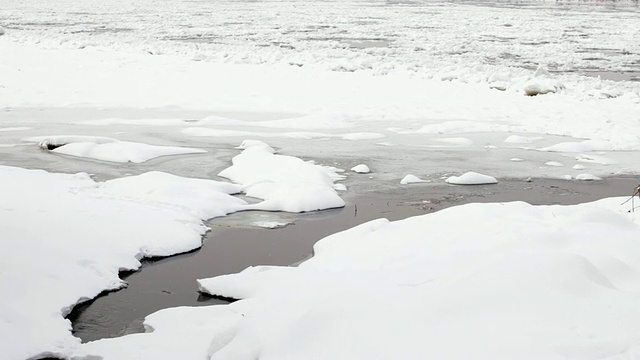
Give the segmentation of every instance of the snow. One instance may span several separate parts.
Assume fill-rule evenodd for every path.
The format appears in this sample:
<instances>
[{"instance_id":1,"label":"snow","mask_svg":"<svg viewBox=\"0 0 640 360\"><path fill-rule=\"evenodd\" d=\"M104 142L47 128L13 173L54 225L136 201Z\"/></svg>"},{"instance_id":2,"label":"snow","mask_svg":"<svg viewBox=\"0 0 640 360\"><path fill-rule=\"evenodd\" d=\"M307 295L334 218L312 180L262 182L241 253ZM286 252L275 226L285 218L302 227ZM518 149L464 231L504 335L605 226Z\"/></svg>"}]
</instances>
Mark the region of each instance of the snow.
<instances>
[{"instance_id":1,"label":"snow","mask_svg":"<svg viewBox=\"0 0 640 360\"><path fill-rule=\"evenodd\" d=\"M638 215L627 213L619 203L626 198L611 198L592 203L570 206L533 206L522 202L464 205L396 222L379 219L325 238L314 245L314 257L296 267L258 266L249 268L240 273L199 280L200 289L206 293L242 299L229 305L204 307L165 309L147 318L146 323L154 331L84 344L77 354L101 356L105 359L165 358L178 356L182 359L324 359L419 359L428 358L467 359L479 357L497 359L530 358L540 359L636 357L640 355L640 313L636 311L639 295L640 253Z\"/></svg>"},{"instance_id":2,"label":"snow","mask_svg":"<svg viewBox=\"0 0 640 360\"><path fill-rule=\"evenodd\" d=\"M370 168L365 164L360 164L358 165L357 165L352 168L351 167L351 171L358 173L365 174L367 174L371 172Z\"/></svg>"},{"instance_id":3,"label":"snow","mask_svg":"<svg viewBox=\"0 0 640 360\"><path fill-rule=\"evenodd\" d=\"M248 196L263 199L260 203L250 205L250 209L261 210L297 212L302 212L341 207L345 205L344 201L338 196L334 182L343 179L342 175L338 174L339 169L324 167L290 156L275 154L265 147L258 144L253 144L234 157L232 166L217 174L243 186L244 193Z\"/></svg>"},{"instance_id":4,"label":"snow","mask_svg":"<svg viewBox=\"0 0 640 360\"><path fill-rule=\"evenodd\" d=\"M262 228L273 229L285 227L290 224L292 223L290 222L276 221L256 221L250 224L254 226Z\"/></svg>"},{"instance_id":5,"label":"snow","mask_svg":"<svg viewBox=\"0 0 640 360\"><path fill-rule=\"evenodd\" d=\"M546 164L544 165L556 167L560 167L564 166L564 164L560 162L556 161L548 161L544 163Z\"/></svg>"},{"instance_id":6,"label":"snow","mask_svg":"<svg viewBox=\"0 0 640 360\"><path fill-rule=\"evenodd\" d=\"M550 93L554 93L558 91L561 87L556 80L548 79L535 78L528 81L524 84L523 90L526 95L531 96L542 95Z\"/></svg>"},{"instance_id":7,"label":"snow","mask_svg":"<svg viewBox=\"0 0 640 360\"><path fill-rule=\"evenodd\" d=\"M407 174L400 182L400 184L405 185L415 183L419 183L428 182L426 181L421 179L414 175L410 174Z\"/></svg>"},{"instance_id":8,"label":"snow","mask_svg":"<svg viewBox=\"0 0 640 360\"><path fill-rule=\"evenodd\" d=\"M524 159L518 158L511 158L510 161L515 162L521 162L525 161Z\"/></svg>"},{"instance_id":9,"label":"snow","mask_svg":"<svg viewBox=\"0 0 640 360\"><path fill-rule=\"evenodd\" d=\"M474 172L467 172L460 176L452 176L446 179L445 181L450 184L463 185L473 185L490 184L494 184L498 182L495 178L490 176L481 174Z\"/></svg>"},{"instance_id":10,"label":"snow","mask_svg":"<svg viewBox=\"0 0 640 360\"><path fill-rule=\"evenodd\" d=\"M583 165L581 164L577 164L572 167L572 168L576 170L583 170L587 168Z\"/></svg>"},{"instance_id":11,"label":"snow","mask_svg":"<svg viewBox=\"0 0 640 360\"><path fill-rule=\"evenodd\" d=\"M505 143L522 144L529 144L542 139L539 137L532 137L516 135L511 135L504 140Z\"/></svg>"},{"instance_id":12,"label":"snow","mask_svg":"<svg viewBox=\"0 0 640 360\"><path fill-rule=\"evenodd\" d=\"M99 183L94 182L87 174L58 174L12 167L0 166L0 175L2 179L0 213L3 225L0 229L0 240L3 248L0 265L3 280L0 284L0 292L3 296L3 305L0 309L0 331L4 358L11 359L23 359L46 353L66 358L79 344L79 340L70 335L70 322L63 318L74 304L94 297L105 290L115 290L125 285L118 277L119 270L139 268L142 256L166 256L198 248L201 244L201 237L207 229L202 223L203 219L236 211L244 207L245 202L228 195L238 191L238 186L207 180L192 180L157 172Z\"/></svg>"},{"instance_id":13,"label":"snow","mask_svg":"<svg viewBox=\"0 0 640 360\"><path fill-rule=\"evenodd\" d=\"M29 127L3 127L5 128L0 128L0 132L18 131L23 131L32 129Z\"/></svg>"},{"instance_id":14,"label":"snow","mask_svg":"<svg viewBox=\"0 0 640 360\"><path fill-rule=\"evenodd\" d=\"M575 177L576 180L589 181L599 181L603 180L603 179L594 175L586 173L582 174L580 174L576 176Z\"/></svg>"},{"instance_id":15,"label":"snow","mask_svg":"<svg viewBox=\"0 0 640 360\"><path fill-rule=\"evenodd\" d=\"M84 136L44 136L22 139L28 142L38 142L40 147L44 149L50 149L55 153L98 160L123 163L125 162L142 163L161 156L191 154L206 153L206 150L185 147L163 146L152 145L141 143L122 141L106 137Z\"/></svg>"}]
</instances>

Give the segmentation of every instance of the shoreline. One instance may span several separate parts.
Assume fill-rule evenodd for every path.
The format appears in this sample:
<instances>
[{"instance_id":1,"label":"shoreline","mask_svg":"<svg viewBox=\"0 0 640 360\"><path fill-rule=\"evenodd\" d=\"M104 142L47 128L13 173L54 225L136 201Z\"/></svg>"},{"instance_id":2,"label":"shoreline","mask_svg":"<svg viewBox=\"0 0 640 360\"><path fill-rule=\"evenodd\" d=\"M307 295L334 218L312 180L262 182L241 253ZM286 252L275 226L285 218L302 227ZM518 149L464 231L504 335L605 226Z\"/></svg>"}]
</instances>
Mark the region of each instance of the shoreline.
<instances>
[{"instance_id":1,"label":"shoreline","mask_svg":"<svg viewBox=\"0 0 640 360\"><path fill-rule=\"evenodd\" d=\"M457 186L449 185L410 185L385 191L342 194L347 204L344 208L300 214L253 212L242 212L207 222L211 229L203 239L203 246L197 250L164 258L145 259L141 268L121 277L130 285L126 288L102 294L96 298L75 306L67 318L73 322L73 334L85 342L107 337L115 337L144 331L143 322L145 316L164 308L179 306L202 306L229 303L230 299L208 296L198 292L196 280L240 271L249 266L262 265L294 266L312 257L313 244L322 238L371 220L383 217L393 221L430 213L450 207L473 202L495 202L524 201L536 205L570 205L615 196L629 196L640 181L634 176L617 176L594 182L583 182L549 179L534 179L530 182L519 180L504 180L495 185ZM250 225L255 219L293 221L288 226L274 229L259 228Z\"/></svg>"}]
</instances>

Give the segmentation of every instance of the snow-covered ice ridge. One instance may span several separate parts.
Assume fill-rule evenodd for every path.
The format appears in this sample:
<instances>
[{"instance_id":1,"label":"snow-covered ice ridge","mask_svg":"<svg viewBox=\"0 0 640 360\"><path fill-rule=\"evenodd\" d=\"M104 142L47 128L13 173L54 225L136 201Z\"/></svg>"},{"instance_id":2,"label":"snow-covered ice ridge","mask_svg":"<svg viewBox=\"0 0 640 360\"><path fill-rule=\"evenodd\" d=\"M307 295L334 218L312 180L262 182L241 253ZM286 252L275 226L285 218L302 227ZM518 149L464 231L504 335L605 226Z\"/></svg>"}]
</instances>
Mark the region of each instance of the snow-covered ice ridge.
<instances>
[{"instance_id":1,"label":"snow-covered ice ridge","mask_svg":"<svg viewBox=\"0 0 640 360\"><path fill-rule=\"evenodd\" d=\"M242 299L229 305L165 309L147 317L145 322L152 332L96 341L83 346L78 354L102 356L105 360L142 359L210 359L214 360L283 359L568 359L634 359L640 357L640 312L637 308L640 297L640 212L628 213L628 207L619 205L624 198L611 198L591 203L571 206L533 206L522 202L464 205L396 222L379 219L323 239L315 245L313 258L296 267L261 266L248 268L241 273L200 280L199 285L203 292Z\"/></svg>"},{"instance_id":2,"label":"snow-covered ice ridge","mask_svg":"<svg viewBox=\"0 0 640 360\"><path fill-rule=\"evenodd\" d=\"M640 35L636 28L640 11L634 1L562 3L539 1L522 1L516 6L506 1L452 3L440 1L207 1L139 0L135 4L94 0L80 2L65 0L48 3L36 0L17 2L6 2L0 15L0 24L6 28L6 38L53 47L116 49L139 53L181 55L193 60L250 64L283 64L297 66L315 66L336 71L368 71L378 75L401 71L415 72L421 77L468 82L492 82L499 88L521 88L529 73L540 63L544 63L572 88L582 86L591 89L599 81L586 79L577 74L608 72L626 72L640 76ZM615 95L638 87L637 83L618 82L606 85L605 95Z\"/></svg>"}]
</instances>

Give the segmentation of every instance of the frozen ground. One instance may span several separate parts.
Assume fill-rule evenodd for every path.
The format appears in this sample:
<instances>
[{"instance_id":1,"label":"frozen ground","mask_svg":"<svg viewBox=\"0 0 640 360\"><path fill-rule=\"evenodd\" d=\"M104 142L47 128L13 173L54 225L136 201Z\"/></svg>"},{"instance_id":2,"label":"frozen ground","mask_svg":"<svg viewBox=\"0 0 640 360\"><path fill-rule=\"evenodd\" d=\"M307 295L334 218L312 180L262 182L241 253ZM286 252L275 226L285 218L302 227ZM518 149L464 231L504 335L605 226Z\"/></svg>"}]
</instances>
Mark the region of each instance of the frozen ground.
<instances>
[{"instance_id":1,"label":"frozen ground","mask_svg":"<svg viewBox=\"0 0 640 360\"><path fill-rule=\"evenodd\" d=\"M203 219L245 209L304 211L344 205L338 194L346 187L334 183L344 175L351 191L381 191L398 186L407 173L425 181L405 186L443 186L450 177L472 172L495 178L553 177L570 181L595 181L607 175L640 173L640 36L637 3L480 2L284 1L199 2L185 1L0 1L0 161L3 185L1 242L13 252L3 252L1 297L13 300L3 311L0 340L10 359L47 355L68 356L78 352L106 354L114 349L162 350L151 345L160 336L174 337L173 316L217 317L220 323L184 323L186 333L207 329L209 334L175 348L181 358L208 355L235 339L215 357L236 358L293 358L316 351L311 337L297 348L285 348L277 337L317 323L319 333L326 329L314 317L326 308L307 309L280 285L323 282L305 269L328 264L321 257L296 270L270 269L269 288L251 288L255 278L251 270L222 285L215 279L202 289L250 298L226 308L168 310L148 319L157 332L122 339L122 346L102 341L80 350L63 317L76 302L120 285L117 270L135 268L143 255L167 255L198 247ZM486 223L506 232L460 237L459 242L488 247L489 263L475 261L486 251L464 253L447 234L425 245L416 234L433 234L444 223L455 229L462 213L465 221L504 211L498 205L469 206L432 217L378 227L398 230L393 237L407 242L397 251L412 254L436 245L452 253L449 266L439 258L423 269L399 252L396 277L371 288L360 276L381 275L355 265L338 284L361 284L363 292L329 303L366 321L343 328L346 335L376 320L360 302L369 289L383 305L423 300L433 286L410 288L400 302L384 294L396 294L397 281L431 278L433 268L445 276L477 276L497 293L516 282L543 304L533 312L568 341L560 345L541 334L533 336L531 354L547 358L558 356L596 357L637 356L637 340L626 335L638 331L630 321L616 331L604 319L636 319L630 304L635 292L625 283L638 278L631 257L637 220L612 209L612 201L569 208L534 208L519 204L504 205L511 211ZM373 238L380 246L323 248L337 256L387 253L388 242L364 226L353 240ZM579 305L557 320L553 315L562 308L546 305L546 293L557 295L568 308L579 294L593 304L593 325L578 319ZM294 311L276 322L258 309L271 306L279 294L289 297L291 310L309 311L310 317L296 320ZM433 283L449 292L430 301L454 304L461 292L482 289L457 283ZM523 223L540 242L516 241L506 249L500 238ZM510 331L509 318L527 324L515 307L496 326L496 333L511 334L515 344L528 334ZM595 235L605 232L621 238L596 257L587 252L598 247ZM224 180L218 174L238 183L220 193L202 189L204 179ZM470 309L469 316L478 320L500 303L484 302ZM67 140L57 149L45 150L32 140ZM479 346L468 349L488 352L492 358L513 357L509 346L500 353ZM60 283L42 305L30 293L46 289ZM153 233L164 230L155 222L177 229L173 240ZM365 163L371 174L339 171ZM85 227L100 233L90 243L82 242ZM70 253L70 260L47 258L52 250ZM261 198L263 202L229 196L230 190ZM267 338L253 322L278 328ZM245 138L267 142L271 147L253 141L248 149L236 148ZM92 173L62 176L18 168L45 169L53 173ZM330 345L317 355L339 358ZM568 234L558 244L553 234L560 227ZM353 341L349 351L371 359ZM478 333L472 320L464 331L469 337ZM462 259L474 260L463 270L456 268ZM39 271L44 263L62 273ZM66 278L66 273L79 273L83 281ZM201 191L219 201L202 202ZM239 322L237 309L252 314ZM107 247L112 237L127 243ZM42 334L34 335L44 323L51 324ZM496 273L514 275L496 282ZM427 320L419 331L433 331ZM408 344L397 351L419 351ZM564 213L563 223L549 218ZM539 277L526 266L542 269ZM614 306L620 313L611 314L606 306ZM148 187L150 176L159 186ZM563 279L577 287L564 288Z\"/></svg>"}]
</instances>

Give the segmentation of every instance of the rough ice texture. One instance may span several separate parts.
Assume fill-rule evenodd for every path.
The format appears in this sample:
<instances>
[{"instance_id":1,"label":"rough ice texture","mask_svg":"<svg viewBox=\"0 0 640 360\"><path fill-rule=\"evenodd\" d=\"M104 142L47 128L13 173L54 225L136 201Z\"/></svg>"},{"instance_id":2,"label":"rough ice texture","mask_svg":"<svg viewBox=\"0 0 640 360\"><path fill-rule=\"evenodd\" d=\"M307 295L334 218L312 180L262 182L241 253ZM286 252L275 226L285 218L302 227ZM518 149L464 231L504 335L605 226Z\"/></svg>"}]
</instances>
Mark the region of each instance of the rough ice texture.
<instances>
[{"instance_id":1,"label":"rough ice texture","mask_svg":"<svg viewBox=\"0 0 640 360\"><path fill-rule=\"evenodd\" d=\"M357 165L350 169L353 171L353 172L365 174L370 173L370 168L365 164L360 164L358 165Z\"/></svg>"},{"instance_id":2,"label":"rough ice texture","mask_svg":"<svg viewBox=\"0 0 640 360\"><path fill-rule=\"evenodd\" d=\"M490 359L637 358L640 354L640 313L636 310L640 297L640 242L639 213L629 214L619 203L625 198L612 198L592 203L570 206L533 206L522 202L464 205L396 222L379 219L323 239L314 246L314 257L296 267L256 266L237 274L199 280L200 289L207 293L243 299L229 305L194 308L165 309L148 317L146 323L154 332L97 341L84 345L79 353L103 356L105 360L117 359L166 358L228 360L281 359L472 359L480 357Z\"/></svg>"},{"instance_id":3,"label":"rough ice texture","mask_svg":"<svg viewBox=\"0 0 640 360\"><path fill-rule=\"evenodd\" d=\"M255 142L232 159L233 165L218 174L243 186L243 192L248 196L261 199L264 201L248 206L253 209L260 210L299 212L311 211L330 208L343 207L346 203L337 195L335 181L340 180L345 177L337 173L338 169L326 167L307 162L295 157L275 154L269 149Z\"/></svg>"},{"instance_id":4,"label":"rough ice texture","mask_svg":"<svg viewBox=\"0 0 640 360\"><path fill-rule=\"evenodd\" d=\"M27 138L23 140L33 142L38 142L40 147L56 153L105 161L124 163L125 162L141 163L160 156L189 154L206 153L206 150L185 147L163 146L150 145L142 143L123 141L105 137L87 136L50 136Z\"/></svg>"},{"instance_id":5,"label":"rough ice texture","mask_svg":"<svg viewBox=\"0 0 640 360\"><path fill-rule=\"evenodd\" d=\"M410 174L407 174L402 180L401 178L400 184L405 185L413 183L422 183L427 181L421 179L414 175Z\"/></svg>"},{"instance_id":6,"label":"rough ice texture","mask_svg":"<svg viewBox=\"0 0 640 360\"><path fill-rule=\"evenodd\" d=\"M447 183L459 185L473 185L490 184L494 184L498 182L495 178L487 175L481 174L474 172L468 172L460 176L451 176L445 180Z\"/></svg>"}]
</instances>

